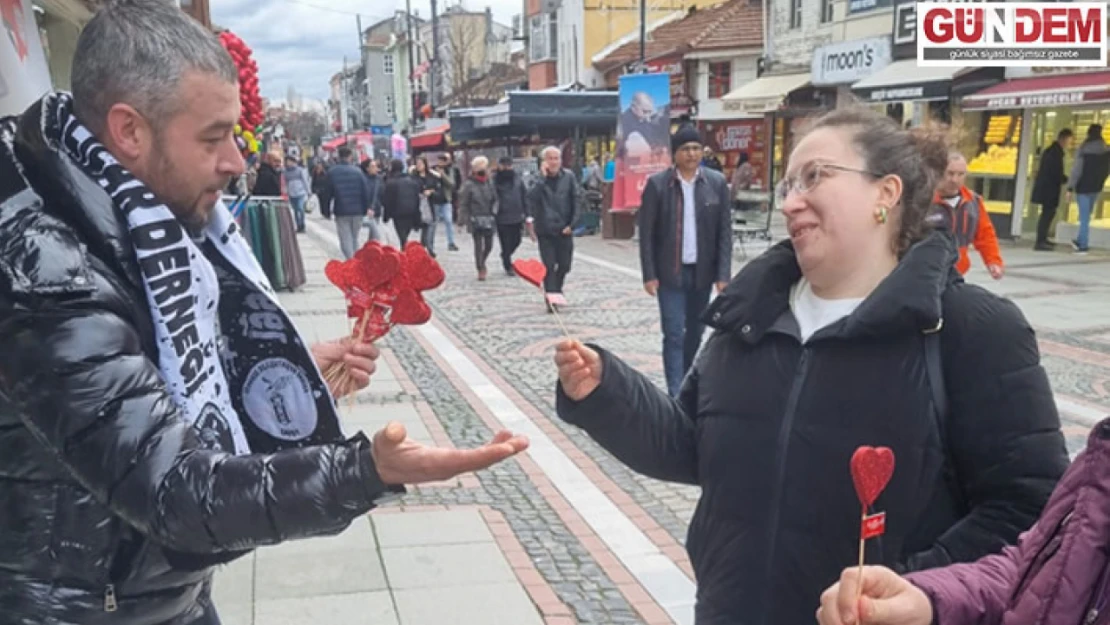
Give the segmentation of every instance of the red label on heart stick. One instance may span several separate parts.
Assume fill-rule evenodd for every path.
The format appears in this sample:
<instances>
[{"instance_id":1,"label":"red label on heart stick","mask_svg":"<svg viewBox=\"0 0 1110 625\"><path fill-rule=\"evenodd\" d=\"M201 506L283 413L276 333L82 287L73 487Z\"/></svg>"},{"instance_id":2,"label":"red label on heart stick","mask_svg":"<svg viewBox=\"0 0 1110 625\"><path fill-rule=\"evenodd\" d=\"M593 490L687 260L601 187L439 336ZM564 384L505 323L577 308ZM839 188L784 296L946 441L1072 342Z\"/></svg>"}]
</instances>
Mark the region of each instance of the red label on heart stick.
<instances>
[{"instance_id":1,"label":"red label on heart stick","mask_svg":"<svg viewBox=\"0 0 1110 625\"><path fill-rule=\"evenodd\" d=\"M852 456L850 466L854 485L861 504L866 508L872 505L889 482L893 474L895 463L895 458L892 450L886 447L878 447L860 446Z\"/></svg>"},{"instance_id":2,"label":"red label on heart stick","mask_svg":"<svg viewBox=\"0 0 1110 625\"><path fill-rule=\"evenodd\" d=\"M886 517L885 512L868 516L862 519L861 532L861 538L865 540L881 536L885 533L885 521Z\"/></svg>"}]
</instances>

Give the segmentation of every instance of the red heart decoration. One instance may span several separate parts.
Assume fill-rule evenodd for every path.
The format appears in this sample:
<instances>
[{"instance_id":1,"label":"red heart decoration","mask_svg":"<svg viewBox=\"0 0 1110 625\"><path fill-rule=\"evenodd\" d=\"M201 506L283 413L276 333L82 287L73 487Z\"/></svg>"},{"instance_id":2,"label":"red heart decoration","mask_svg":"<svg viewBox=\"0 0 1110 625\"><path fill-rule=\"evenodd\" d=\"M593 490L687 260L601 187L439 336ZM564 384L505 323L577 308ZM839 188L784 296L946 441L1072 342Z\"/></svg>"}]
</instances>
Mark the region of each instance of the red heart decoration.
<instances>
[{"instance_id":1,"label":"red heart decoration","mask_svg":"<svg viewBox=\"0 0 1110 625\"><path fill-rule=\"evenodd\" d=\"M416 291L423 291L433 289L441 285L445 280L445 273L437 261L430 256L424 246L414 241L408 243L403 252L401 272L405 277L407 285Z\"/></svg>"},{"instance_id":2,"label":"red heart decoration","mask_svg":"<svg viewBox=\"0 0 1110 625\"><path fill-rule=\"evenodd\" d=\"M430 320L432 311L422 296L416 291L407 289L398 293L393 303L390 320L393 324L416 325L423 324Z\"/></svg>"},{"instance_id":3,"label":"red heart decoration","mask_svg":"<svg viewBox=\"0 0 1110 625\"><path fill-rule=\"evenodd\" d=\"M349 286L358 288L367 294L371 294L395 278L399 273L401 266L400 259L394 254L390 254L377 244L367 244L357 251L353 260L357 268L354 276L355 280Z\"/></svg>"},{"instance_id":4,"label":"red heart decoration","mask_svg":"<svg viewBox=\"0 0 1110 625\"><path fill-rule=\"evenodd\" d=\"M329 281L345 292L350 286L350 278L347 264L337 260L331 260L325 265L324 272Z\"/></svg>"},{"instance_id":5,"label":"red heart decoration","mask_svg":"<svg viewBox=\"0 0 1110 625\"><path fill-rule=\"evenodd\" d=\"M893 474L895 463L894 453L890 448L880 447L860 446L851 458L850 467L854 485L861 504L866 508L871 506L889 482Z\"/></svg>"},{"instance_id":6,"label":"red heart decoration","mask_svg":"<svg viewBox=\"0 0 1110 625\"><path fill-rule=\"evenodd\" d=\"M517 259L513 261L512 266L516 274L528 282L537 287L541 287L546 274L546 269L543 263L535 259Z\"/></svg>"}]
</instances>

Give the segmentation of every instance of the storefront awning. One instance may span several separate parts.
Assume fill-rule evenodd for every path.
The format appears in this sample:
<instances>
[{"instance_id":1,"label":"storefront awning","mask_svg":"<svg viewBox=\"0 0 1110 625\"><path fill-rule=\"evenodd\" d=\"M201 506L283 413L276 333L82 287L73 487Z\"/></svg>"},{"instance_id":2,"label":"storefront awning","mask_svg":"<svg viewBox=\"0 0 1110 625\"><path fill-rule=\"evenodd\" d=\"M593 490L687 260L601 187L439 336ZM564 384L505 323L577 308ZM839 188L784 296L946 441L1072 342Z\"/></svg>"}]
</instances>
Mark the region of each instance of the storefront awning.
<instances>
[{"instance_id":1,"label":"storefront awning","mask_svg":"<svg viewBox=\"0 0 1110 625\"><path fill-rule=\"evenodd\" d=\"M444 145L446 135L450 129L449 124L445 124L432 129L416 134L411 137L409 143L411 148L416 149L433 149Z\"/></svg>"},{"instance_id":2,"label":"storefront awning","mask_svg":"<svg viewBox=\"0 0 1110 625\"><path fill-rule=\"evenodd\" d=\"M722 106L725 111L745 113L764 113L777 110L790 92L802 87L809 83L811 79L811 73L804 73L769 76L764 76L747 83L722 97Z\"/></svg>"},{"instance_id":3,"label":"storefront awning","mask_svg":"<svg viewBox=\"0 0 1110 625\"><path fill-rule=\"evenodd\" d=\"M1110 71L1096 71L1094 72L1057 74L1009 80L965 97L962 101L962 108L967 111L1027 108L1041 108L1110 102Z\"/></svg>"},{"instance_id":4,"label":"storefront awning","mask_svg":"<svg viewBox=\"0 0 1110 625\"><path fill-rule=\"evenodd\" d=\"M866 102L922 101L945 100L949 98L952 80L957 76L972 69L956 67L918 67L916 59L906 59L894 62L874 74L855 83L851 88L854 95Z\"/></svg>"}]
</instances>

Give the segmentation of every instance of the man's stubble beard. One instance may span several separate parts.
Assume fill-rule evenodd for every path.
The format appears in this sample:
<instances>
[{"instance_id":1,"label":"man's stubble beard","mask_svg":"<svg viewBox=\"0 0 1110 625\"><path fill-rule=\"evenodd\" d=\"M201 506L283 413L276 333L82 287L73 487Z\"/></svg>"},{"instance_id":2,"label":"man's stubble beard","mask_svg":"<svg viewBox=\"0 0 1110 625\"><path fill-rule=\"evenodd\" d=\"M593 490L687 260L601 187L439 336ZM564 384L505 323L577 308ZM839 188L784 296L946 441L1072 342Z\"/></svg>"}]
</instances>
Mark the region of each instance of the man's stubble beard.
<instances>
[{"instance_id":1,"label":"man's stubble beard","mask_svg":"<svg viewBox=\"0 0 1110 625\"><path fill-rule=\"evenodd\" d=\"M203 232L211 218L215 205L204 207L201 203L203 194L193 197L186 197L180 190L183 185L176 180L175 175L178 170L164 148L160 137L156 137L155 149L151 156L151 165L150 169L152 178L148 186L160 189L162 193L156 194L157 199L166 205L182 225L194 237Z\"/></svg>"}]
</instances>

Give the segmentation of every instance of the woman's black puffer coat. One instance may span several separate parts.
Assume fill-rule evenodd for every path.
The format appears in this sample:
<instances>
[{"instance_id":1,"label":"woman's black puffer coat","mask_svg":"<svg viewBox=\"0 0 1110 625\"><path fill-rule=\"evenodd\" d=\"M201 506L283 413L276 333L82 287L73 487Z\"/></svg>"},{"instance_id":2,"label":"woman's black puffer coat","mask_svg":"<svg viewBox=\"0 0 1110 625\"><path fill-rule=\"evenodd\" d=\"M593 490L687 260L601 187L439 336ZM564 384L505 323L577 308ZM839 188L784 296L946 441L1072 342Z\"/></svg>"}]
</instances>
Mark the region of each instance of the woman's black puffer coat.
<instances>
[{"instance_id":1,"label":"woman's black puffer coat","mask_svg":"<svg viewBox=\"0 0 1110 625\"><path fill-rule=\"evenodd\" d=\"M36 106L25 114L14 145L18 161L31 186L26 188L7 147L0 146L0 625L183 625L196 621L205 609L212 566L239 556L256 547L295 538L340 532L388 490L378 477L366 437L264 455L233 456L203 449L194 429L179 417L159 375L151 320L126 226L107 195L69 162L42 143Z\"/></svg>"},{"instance_id":2,"label":"woman's black puffer coat","mask_svg":"<svg viewBox=\"0 0 1110 625\"><path fill-rule=\"evenodd\" d=\"M581 428L629 467L653 478L702 486L702 494L688 533L687 548L697 576L697 625L797 625L813 622L820 594L857 560L861 510L850 479L849 458L860 445L889 446L897 454L893 479L873 508L886 513L886 535L867 543L867 561L908 571L976 559L1011 543L1035 521L1068 462L1054 402L1032 329L1014 304L963 282L954 271L955 251L947 236L937 233L911 249L897 267L850 316L819 331L803 346L789 304L789 292L801 275L789 241L776 246L745 268L708 310L706 320L714 329L675 401L612 354L602 351L602 383L586 400L575 404L559 388L558 415ZM948 411L939 419L926 371L927 331L935 330L943 319L939 346Z\"/></svg>"}]
</instances>

